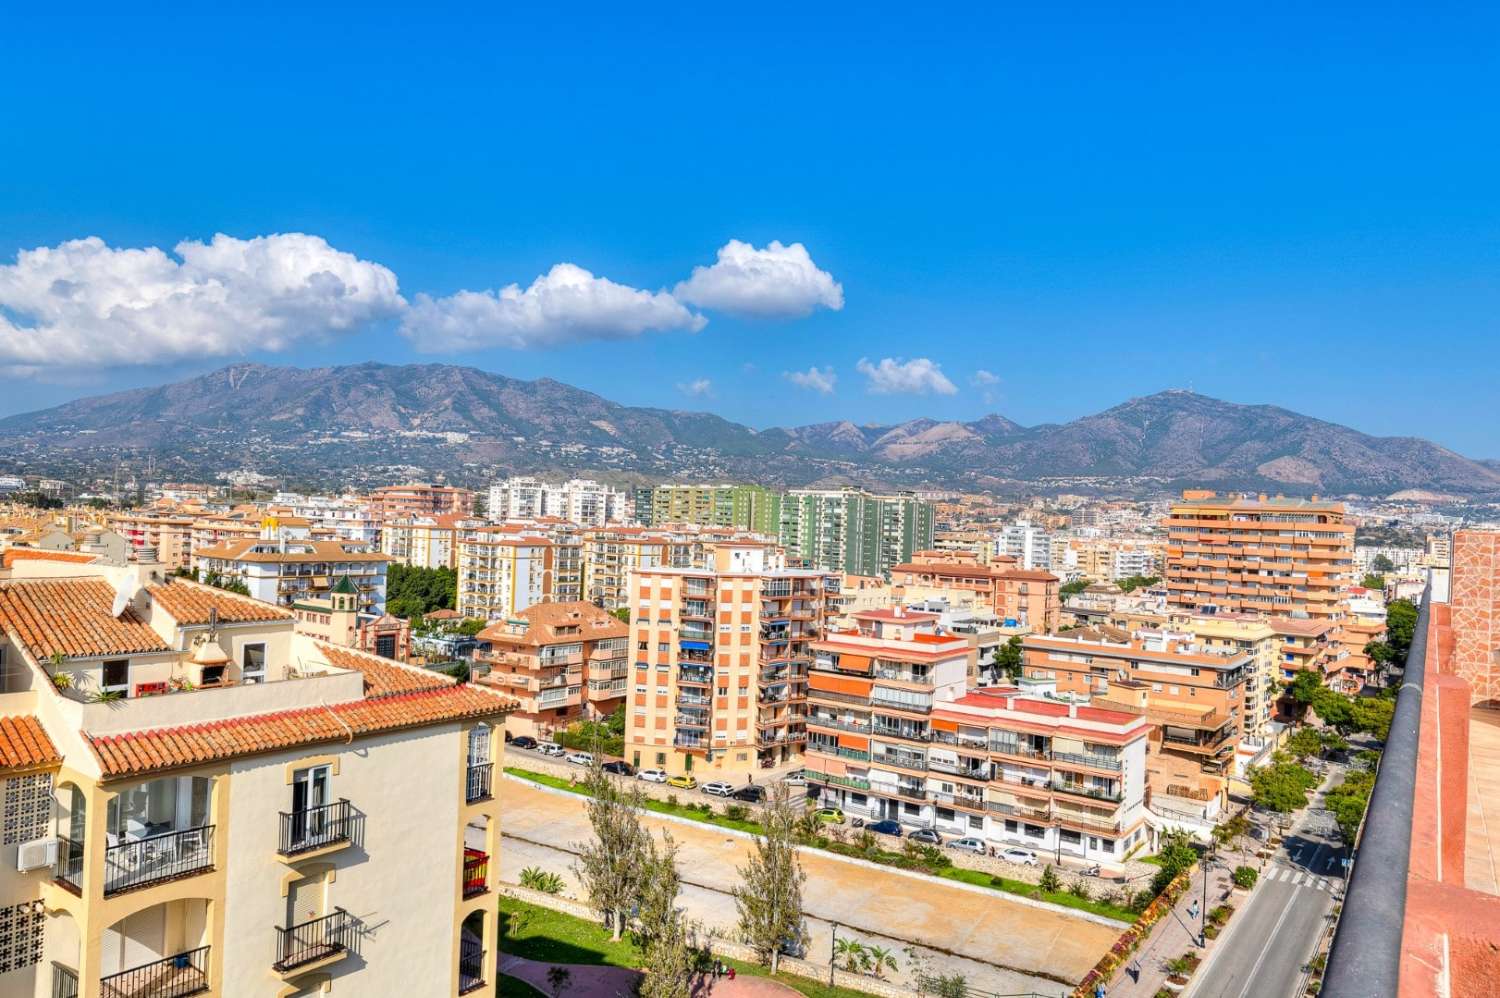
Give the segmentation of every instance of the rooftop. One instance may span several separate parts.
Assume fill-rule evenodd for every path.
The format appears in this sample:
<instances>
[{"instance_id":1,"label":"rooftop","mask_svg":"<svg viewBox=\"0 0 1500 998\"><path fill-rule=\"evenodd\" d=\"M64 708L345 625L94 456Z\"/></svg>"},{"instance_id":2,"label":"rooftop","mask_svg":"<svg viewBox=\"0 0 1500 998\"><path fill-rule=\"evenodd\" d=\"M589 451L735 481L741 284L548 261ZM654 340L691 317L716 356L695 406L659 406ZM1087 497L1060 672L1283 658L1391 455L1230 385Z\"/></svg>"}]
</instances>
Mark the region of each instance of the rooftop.
<instances>
[{"instance_id":1,"label":"rooftop","mask_svg":"<svg viewBox=\"0 0 1500 998\"><path fill-rule=\"evenodd\" d=\"M72 658L169 651L168 646L132 605L127 605L117 617L112 610L117 596L114 586L101 577L15 580L0 587L0 628L9 633L40 663L57 654Z\"/></svg>"},{"instance_id":2,"label":"rooftop","mask_svg":"<svg viewBox=\"0 0 1500 998\"><path fill-rule=\"evenodd\" d=\"M61 756L36 717L29 715L14 716L0 716L0 771L17 771L60 764Z\"/></svg>"},{"instance_id":3,"label":"rooftop","mask_svg":"<svg viewBox=\"0 0 1500 998\"><path fill-rule=\"evenodd\" d=\"M219 623L235 623L292 619L292 613L280 607L213 587L179 579L170 579L165 583L148 587L147 592L152 601L163 609L179 624L189 626L208 624L213 611Z\"/></svg>"}]
</instances>

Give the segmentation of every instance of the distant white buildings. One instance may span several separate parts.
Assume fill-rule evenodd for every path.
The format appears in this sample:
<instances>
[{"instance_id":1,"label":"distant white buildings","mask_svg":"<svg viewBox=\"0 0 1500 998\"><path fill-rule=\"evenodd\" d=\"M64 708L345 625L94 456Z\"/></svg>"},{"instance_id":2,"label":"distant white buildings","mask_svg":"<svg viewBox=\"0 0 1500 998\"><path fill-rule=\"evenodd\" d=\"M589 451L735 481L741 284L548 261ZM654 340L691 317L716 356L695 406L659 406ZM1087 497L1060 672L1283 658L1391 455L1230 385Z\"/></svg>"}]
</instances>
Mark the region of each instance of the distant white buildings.
<instances>
[{"instance_id":1,"label":"distant white buildings","mask_svg":"<svg viewBox=\"0 0 1500 998\"><path fill-rule=\"evenodd\" d=\"M582 526L604 526L608 524L626 522L628 517L626 493L592 480L574 479L558 484L552 484L533 477L514 477L490 486L488 497L488 517L495 522L535 519L549 517L564 519Z\"/></svg>"},{"instance_id":2,"label":"distant white buildings","mask_svg":"<svg viewBox=\"0 0 1500 998\"><path fill-rule=\"evenodd\" d=\"M996 538L996 555L1014 558L1022 570L1050 570L1052 565L1051 552L1052 546L1050 537L1046 532L1026 521L1021 521L1015 524L1004 527Z\"/></svg>"}]
</instances>

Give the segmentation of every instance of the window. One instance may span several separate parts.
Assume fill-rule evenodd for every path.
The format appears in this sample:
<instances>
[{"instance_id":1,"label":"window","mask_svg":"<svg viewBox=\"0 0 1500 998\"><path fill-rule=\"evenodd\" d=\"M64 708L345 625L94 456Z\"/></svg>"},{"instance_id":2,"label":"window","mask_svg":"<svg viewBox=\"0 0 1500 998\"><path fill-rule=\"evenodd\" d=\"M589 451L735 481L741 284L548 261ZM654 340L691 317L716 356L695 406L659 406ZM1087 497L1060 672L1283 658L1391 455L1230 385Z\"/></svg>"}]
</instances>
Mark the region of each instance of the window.
<instances>
[{"instance_id":1,"label":"window","mask_svg":"<svg viewBox=\"0 0 1500 998\"><path fill-rule=\"evenodd\" d=\"M242 681L246 683L265 682L265 673L266 645L262 643L254 643L242 645Z\"/></svg>"},{"instance_id":2,"label":"window","mask_svg":"<svg viewBox=\"0 0 1500 998\"><path fill-rule=\"evenodd\" d=\"M107 692L112 691L124 692L128 690L129 684L129 659L124 659L105 661L102 666L102 689Z\"/></svg>"}]
</instances>

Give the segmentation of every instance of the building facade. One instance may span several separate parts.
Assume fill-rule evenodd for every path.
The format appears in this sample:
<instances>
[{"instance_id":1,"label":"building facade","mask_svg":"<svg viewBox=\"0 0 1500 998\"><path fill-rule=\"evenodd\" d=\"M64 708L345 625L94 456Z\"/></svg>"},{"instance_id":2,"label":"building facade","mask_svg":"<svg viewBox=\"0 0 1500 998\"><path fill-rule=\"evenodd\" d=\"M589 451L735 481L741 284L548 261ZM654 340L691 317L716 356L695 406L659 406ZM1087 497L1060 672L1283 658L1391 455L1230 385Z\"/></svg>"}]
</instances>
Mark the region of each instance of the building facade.
<instances>
[{"instance_id":1,"label":"building facade","mask_svg":"<svg viewBox=\"0 0 1500 998\"><path fill-rule=\"evenodd\" d=\"M934 504L906 495L875 495L856 489L817 490L797 489L789 491L782 499L780 539L790 563L851 574L889 576L895 566L911 560L915 552L932 549L934 533Z\"/></svg>"},{"instance_id":2,"label":"building facade","mask_svg":"<svg viewBox=\"0 0 1500 998\"><path fill-rule=\"evenodd\" d=\"M607 717L624 704L629 680L628 625L610 614L586 602L559 602L534 605L507 619L492 624L477 635L483 649L476 656L490 671L477 681L494 688L518 705L506 722L509 734L548 737L578 719Z\"/></svg>"},{"instance_id":3,"label":"building facade","mask_svg":"<svg viewBox=\"0 0 1500 998\"><path fill-rule=\"evenodd\" d=\"M567 521L581 527L598 527L628 521L628 497L624 491L611 488L593 480L575 479L559 484L552 484L533 477L513 477L491 486L488 494L487 515L494 522L555 518Z\"/></svg>"},{"instance_id":4,"label":"building facade","mask_svg":"<svg viewBox=\"0 0 1500 998\"><path fill-rule=\"evenodd\" d=\"M264 538L232 542L195 551L193 565L202 580L219 579L244 583L252 598L286 607L303 598L327 596L344 579L358 590L362 610L379 614L385 611L389 557L360 542L297 540L277 535L274 521L268 521Z\"/></svg>"},{"instance_id":5,"label":"building facade","mask_svg":"<svg viewBox=\"0 0 1500 998\"><path fill-rule=\"evenodd\" d=\"M369 498L369 507L376 521L381 524L403 518L450 515L468 519L474 516L475 495L470 489L415 483L406 485L384 487L372 491Z\"/></svg>"},{"instance_id":6,"label":"building facade","mask_svg":"<svg viewBox=\"0 0 1500 998\"><path fill-rule=\"evenodd\" d=\"M646 525L689 524L740 528L771 536L777 535L781 525L782 493L755 485L720 485L664 484L638 493L636 501L637 518Z\"/></svg>"}]
</instances>

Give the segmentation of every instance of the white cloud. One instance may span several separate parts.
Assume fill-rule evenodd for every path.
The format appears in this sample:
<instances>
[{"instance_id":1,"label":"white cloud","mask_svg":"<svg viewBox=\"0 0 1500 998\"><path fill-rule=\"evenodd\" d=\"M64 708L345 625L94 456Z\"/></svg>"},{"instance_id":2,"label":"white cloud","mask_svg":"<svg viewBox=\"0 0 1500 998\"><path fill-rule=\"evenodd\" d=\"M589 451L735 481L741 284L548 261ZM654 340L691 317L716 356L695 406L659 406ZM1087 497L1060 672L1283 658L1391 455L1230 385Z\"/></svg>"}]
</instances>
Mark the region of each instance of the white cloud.
<instances>
[{"instance_id":1,"label":"white cloud","mask_svg":"<svg viewBox=\"0 0 1500 998\"><path fill-rule=\"evenodd\" d=\"M799 387L816 391L822 394L828 395L834 392L837 379L836 373L831 366L821 369L814 366L805 371L794 371L784 372L783 377Z\"/></svg>"},{"instance_id":2,"label":"white cloud","mask_svg":"<svg viewBox=\"0 0 1500 998\"><path fill-rule=\"evenodd\" d=\"M998 384L1000 380L998 376L987 370L983 369L977 369L972 375L969 382L975 387L992 386Z\"/></svg>"},{"instance_id":3,"label":"white cloud","mask_svg":"<svg viewBox=\"0 0 1500 998\"><path fill-rule=\"evenodd\" d=\"M652 330L701 330L707 320L691 311L665 291L649 292L613 282L570 263L558 263L524 290L514 283L498 291L462 291L440 299L418 294L400 328L419 350L431 352L469 350L496 347L519 349L556 346L593 339L628 339Z\"/></svg>"},{"instance_id":4,"label":"white cloud","mask_svg":"<svg viewBox=\"0 0 1500 998\"><path fill-rule=\"evenodd\" d=\"M707 397L712 395L713 388L712 381L707 378L699 378L689 382L677 384L678 390L691 397Z\"/></svg>"},{"instance_id":5,"label":"white cloud","mask_svg":"<svg viewBox=\"0 0 1500 998\"><path fill-rule=\"evenodd\" d=\"M715 265L695 267L689 279L675 286L674 293L682 302L743 317L773 319L803 317L819 306L839 311L844 305L842 288L828 272L818 269L802 243L786 245L774 240L762 251L750 244L732 239L718 251Z\"/></svg>"},{"instance_id":6,"label":"white cloud","mask_svg":"<svg viewBox=\"0 0 1500 998\"><path fill-rule=\"evenodd\" d=\"M907 361L891 358L882 359L878 364L874 364L862 357L855 368L868 379L868 390L874 394L930 394L953 395L959 390L940 370L940 366L927 358L917 358Z\"/></svg>"},{"instance_id":7,"label":"white cloud","mask_svg":"<svg viewBox=\"0 0 1500 998\"><path fill-rule=\"evenodd\" d=\"M159 248L115 249L96 236L20 252L14 264L0 265L0 362L13 368L58 369L145 364L264 350L281 351L299 341L352 331L369 323L397 315L406 307L392 271L334 248L320 237L290 232L242 240L219 233L209 243L182 241L174 247L175 258Z\"/></svg>"}]
</instances>

